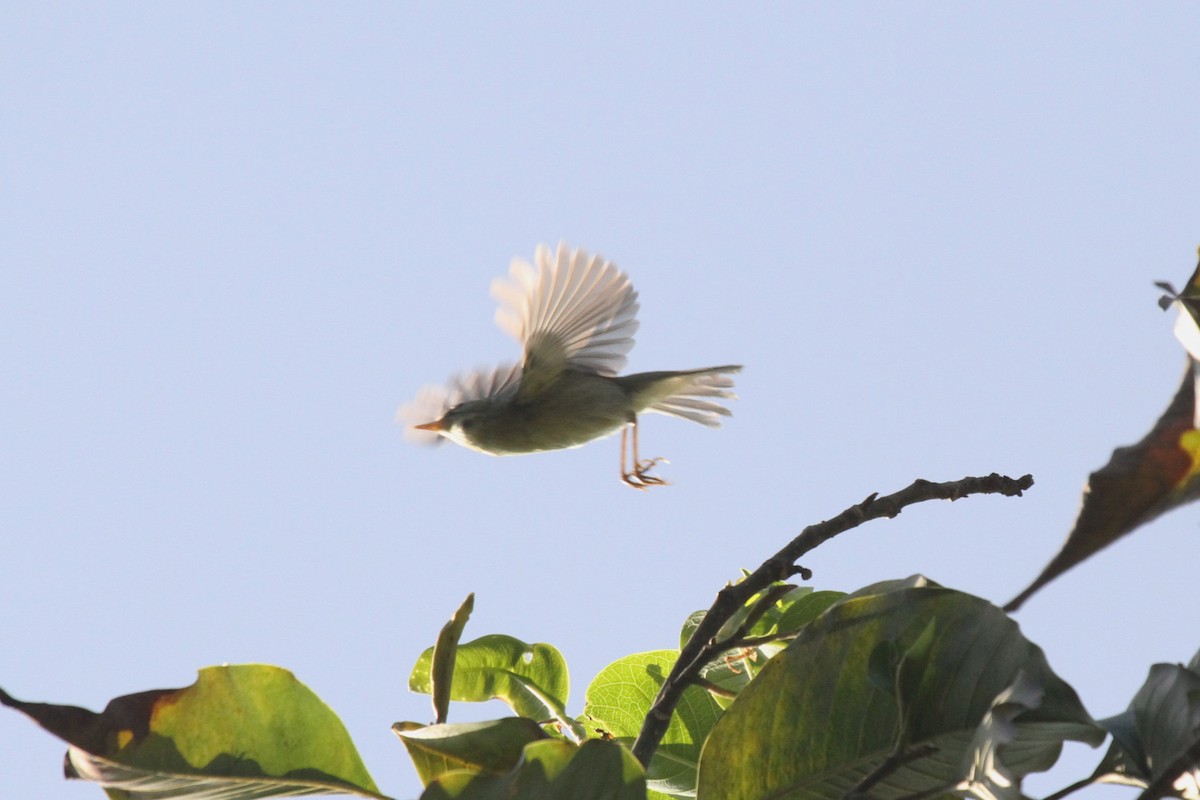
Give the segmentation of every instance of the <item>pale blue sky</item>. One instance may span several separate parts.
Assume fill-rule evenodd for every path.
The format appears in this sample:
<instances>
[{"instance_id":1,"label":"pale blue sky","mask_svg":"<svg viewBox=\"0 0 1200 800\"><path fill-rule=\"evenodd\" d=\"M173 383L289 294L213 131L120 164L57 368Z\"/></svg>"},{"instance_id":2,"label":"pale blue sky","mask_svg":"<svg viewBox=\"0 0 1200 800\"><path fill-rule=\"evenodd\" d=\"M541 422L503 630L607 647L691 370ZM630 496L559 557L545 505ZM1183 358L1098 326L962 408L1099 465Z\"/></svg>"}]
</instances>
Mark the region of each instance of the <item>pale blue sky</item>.
<instances>
[{"instance_id":1,"label":"pale blue sky","mask_svg":"<svg viewBox=\"0 0 1200 800\"><path fill-rule=\"evenodd\" d=\"M574 712L589 678L615 657L674 644L684 617L799 531L876 491L994 471L1037 478L1027 497L926 505L843 536L806 559L815 587L844 590L918 572L1002 604L1033 578L1067 535L1087 473L1147 430L1174 392L1184 361L1151 281L1187 279L1200 243L1200 7L1094 3L776 4L753 13L683 5L549 5L8 3L0 27L0 360L3 364L0 491L0 685L17 697L101 708L111 696L190 683L199 666L261 661L289 667L340 713L384 793L414 798L419 784L389 724L431 717L427 699L405 689L410 665L469 590L478 596L466 637L498 632L560 646L572 668ZM516 358L518 348L493 326L488 284L517 256L559 239L606 254L631 275L643 306L632 371L743 363L732 421L720 432L657 416L642 427L643 453L668 456L671 487L639 494L618 483L616 439L561 453L507 459L408 445L392 419L397 406L454 371ZM1200 645L1198 507L1187 507L1106 551L1037 595L1016 618L1098 718L1121 711L1154 661L1186 661ZM52 800L102 796L99 789L60 780L62 745L11 711L0 715L5 795ZM1088 772L1101 753L1081 752L1057 776L1028 785L1042 794ZM455 708L451 720L503 711Z\"/></svg>"}]
</instances>

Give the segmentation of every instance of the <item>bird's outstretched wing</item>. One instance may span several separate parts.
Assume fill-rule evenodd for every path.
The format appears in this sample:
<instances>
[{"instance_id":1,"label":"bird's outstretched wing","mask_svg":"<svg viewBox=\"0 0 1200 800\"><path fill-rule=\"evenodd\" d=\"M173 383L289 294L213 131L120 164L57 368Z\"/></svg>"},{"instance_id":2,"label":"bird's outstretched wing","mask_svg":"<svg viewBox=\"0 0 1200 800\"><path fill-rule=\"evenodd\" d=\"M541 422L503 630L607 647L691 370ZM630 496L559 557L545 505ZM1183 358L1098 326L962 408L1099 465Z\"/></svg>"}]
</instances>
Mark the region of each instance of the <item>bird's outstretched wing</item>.
<instances>
[{"instance_id":1,"label":"bird's outstretched wing","mask_svg":"<svg viewBox=\"0 0 1200 800\"><path fill-rule=\"evenodd\" d=\"M519 364L505 364L492 369L477 369L470 372L454 375L445 387L427 386L422 388L415 399L401 407L397 413L397 420L403 424L406 437L413 441L424 444L438 443L442 439L436 432L413 427L440 419L451 409L465 402L514 394L521 377L521 370Z\"/></svg>"},{"instance_id":2,"label":"bird's outstretched wing","mask_svg":"<svg viewBox=\"0 0 1200 800\"><path fill-rule=\"evenodd\" d=\"M609 261L560 243L555 254L545 245L538 246L535 256L536 268L522 259L513 259L508 277L495 280L492 286L492 295L500 304L496 317L497 325L520 342L524 351L518 398L531 398L554 382L563 371L569 368L614 377L624 365L637 329L637 294L627 276Z\"/></svg>"}]
</instances>

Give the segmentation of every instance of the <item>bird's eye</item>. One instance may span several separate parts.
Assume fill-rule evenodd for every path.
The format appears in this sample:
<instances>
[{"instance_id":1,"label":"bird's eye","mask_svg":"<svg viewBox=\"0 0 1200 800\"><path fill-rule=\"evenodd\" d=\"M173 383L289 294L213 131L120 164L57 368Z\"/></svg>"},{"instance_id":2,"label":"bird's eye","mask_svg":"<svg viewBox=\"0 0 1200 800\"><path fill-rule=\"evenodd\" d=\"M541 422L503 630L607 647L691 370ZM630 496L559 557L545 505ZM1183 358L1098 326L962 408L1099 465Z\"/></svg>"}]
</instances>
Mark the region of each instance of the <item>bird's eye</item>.
<instances>
[{"instance_id":1,"label":"bird's eye","mask_svg":"<svg viewBox=\"0 0 1200 800\"><path fill-rule=\"evenodd\" d=\"M475 426L476 420L470 417L466 417L461 424L463 430L471 430Z\"/></svg>"}]
</instances>

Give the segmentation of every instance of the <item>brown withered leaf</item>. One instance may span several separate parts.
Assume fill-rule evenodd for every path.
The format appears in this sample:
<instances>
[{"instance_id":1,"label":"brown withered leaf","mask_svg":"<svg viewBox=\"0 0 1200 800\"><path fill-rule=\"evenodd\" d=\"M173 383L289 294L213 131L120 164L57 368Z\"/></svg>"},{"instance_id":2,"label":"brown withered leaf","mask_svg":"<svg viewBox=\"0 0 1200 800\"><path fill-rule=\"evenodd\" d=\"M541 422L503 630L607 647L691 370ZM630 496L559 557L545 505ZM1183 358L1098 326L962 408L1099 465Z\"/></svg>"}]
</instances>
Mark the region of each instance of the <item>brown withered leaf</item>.
<instances>
[{"instance_id":1,"label":"brown withered leaf","mask_svg":"<svg viewBox=\"0 0 1200 800\"><path fill-rule=\"evenodd\" d=\"M1137 528L1171 509L1200 497L1200 431L1196 427L1196 382L1200 363L1189 357L1182 383L1172 402L1148 434L1136 444L1115 449L1109 463L1090 475L1083 493L1082 506L1074 527L1060 551L1031 584L1004 607L1007 612L1015 611L1036 591L1075 565Z\"/></svg>"}]
</instances>

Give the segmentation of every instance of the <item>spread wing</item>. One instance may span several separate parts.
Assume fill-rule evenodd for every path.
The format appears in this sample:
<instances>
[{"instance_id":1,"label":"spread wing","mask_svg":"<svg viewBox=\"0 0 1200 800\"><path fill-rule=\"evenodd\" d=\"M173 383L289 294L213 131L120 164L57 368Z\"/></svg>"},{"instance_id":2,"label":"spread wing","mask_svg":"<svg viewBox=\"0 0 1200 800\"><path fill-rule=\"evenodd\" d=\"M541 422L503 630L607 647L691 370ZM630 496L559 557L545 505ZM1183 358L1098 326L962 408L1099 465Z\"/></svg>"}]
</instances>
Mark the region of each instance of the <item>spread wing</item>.
<instances>
[{"instance_id":1,"label":"spread wing","mask_svg":"<svg viewBox=\"0 0 1200 800\"><path fill-rule=\"evenodd\" d=\"M497 325L520 342L524 351L518 397L530 398L551 384L567 368L614 377L625 364L637 327L637 294L627 276L609 261L560 243L555 254L543 244L535 252L536 269L523 259L513 259L508 279L499 279L492 284L492 294L500 304L496 317Z\"/></svg>"}]
</instances>

